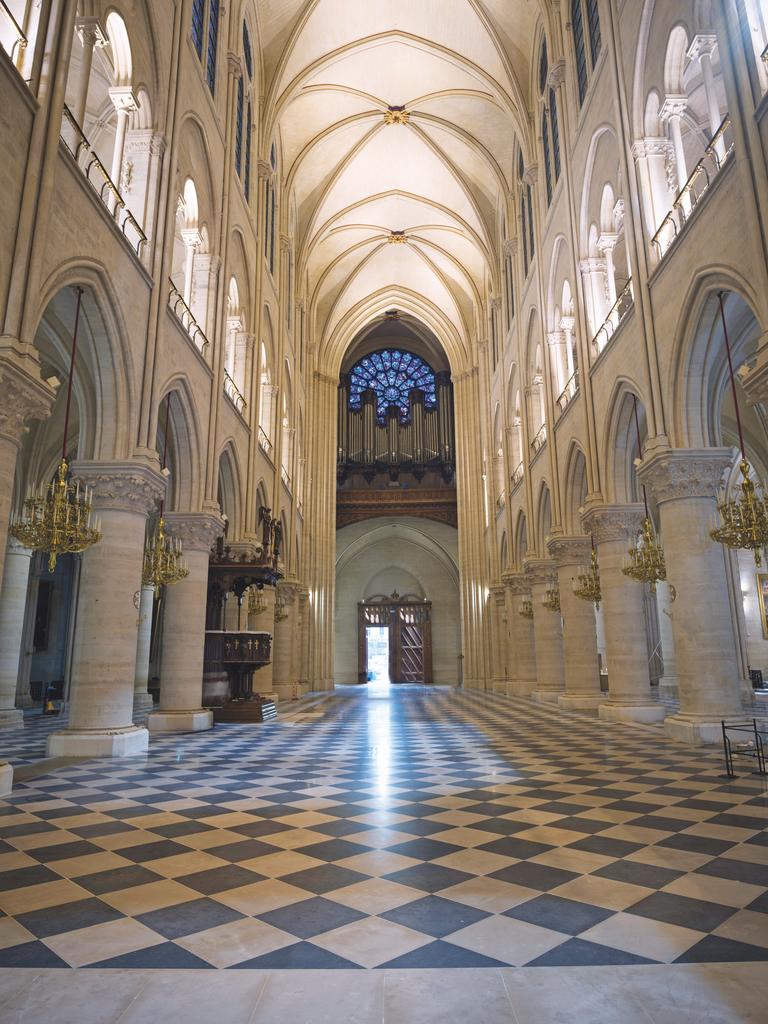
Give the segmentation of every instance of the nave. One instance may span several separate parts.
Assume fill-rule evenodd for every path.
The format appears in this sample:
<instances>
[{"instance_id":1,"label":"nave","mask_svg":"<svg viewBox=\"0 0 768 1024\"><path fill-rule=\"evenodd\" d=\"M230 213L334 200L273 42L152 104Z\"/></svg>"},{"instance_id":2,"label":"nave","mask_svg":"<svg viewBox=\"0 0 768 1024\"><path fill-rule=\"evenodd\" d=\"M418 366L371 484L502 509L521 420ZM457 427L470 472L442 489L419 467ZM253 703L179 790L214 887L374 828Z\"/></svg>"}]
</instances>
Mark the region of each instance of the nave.
<instances>
[{"instance_id":1,"label":"nave","mask_svg":"<svg viewBox=\"0 0 768 1024\"><path fill-rule=\"evenodd\" d=\"M17 771L18 784L0 806L0 967L0 1010L0 1021L40 1021L55 1001L59 1015L88 996L92 1021L149 1021L164 990L181 1014L187 999L196 1004L184 1020L208 1020L219 982L200 981L196 972L233 968L230 1005L216 1008L218 1021L316 1020L355 1001L344 1020L555 1021L563 1008L583 1002L590 1021L611 1020L618 999L625 1021L698 1020L705 1002L712 1020L749 1020L768 995L763 962L768 960L768 845L765 781L742 770L729 782L715 750L694 750L665 738L662 727L613 724L522 700L427 687L343 688L306 699L266 726L219 725L209 734L159 738L146 756L66 762L57 768L30 758Z\"/></svg>"}]
</instances>

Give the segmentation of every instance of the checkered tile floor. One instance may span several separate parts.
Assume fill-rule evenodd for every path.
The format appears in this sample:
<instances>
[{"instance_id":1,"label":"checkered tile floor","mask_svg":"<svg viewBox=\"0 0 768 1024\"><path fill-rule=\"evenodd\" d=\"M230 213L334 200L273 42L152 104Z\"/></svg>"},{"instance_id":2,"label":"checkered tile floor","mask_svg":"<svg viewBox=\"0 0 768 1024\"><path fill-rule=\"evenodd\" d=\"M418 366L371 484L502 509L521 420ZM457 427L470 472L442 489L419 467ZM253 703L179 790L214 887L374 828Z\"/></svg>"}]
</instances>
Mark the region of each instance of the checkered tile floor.
<instances>
[{"instance_id":1,"label":"checkered tile floor","mask_svg":"<svg viewBox=\"0 0 768 1024\"><path fill-rule=\"evenodd\" d=\"M223 968L317 968L567 966L768 961L768 849L766 780L746 772L726 781L718 754L673 744L651 729L611 725L526 702L439 689L397 688L379 699L352 687L312 702L268 725L221 725L208 734L154 740L148 757L81 762L20 783L0 808L0 967Z\"/></svg>"}]
</instances>

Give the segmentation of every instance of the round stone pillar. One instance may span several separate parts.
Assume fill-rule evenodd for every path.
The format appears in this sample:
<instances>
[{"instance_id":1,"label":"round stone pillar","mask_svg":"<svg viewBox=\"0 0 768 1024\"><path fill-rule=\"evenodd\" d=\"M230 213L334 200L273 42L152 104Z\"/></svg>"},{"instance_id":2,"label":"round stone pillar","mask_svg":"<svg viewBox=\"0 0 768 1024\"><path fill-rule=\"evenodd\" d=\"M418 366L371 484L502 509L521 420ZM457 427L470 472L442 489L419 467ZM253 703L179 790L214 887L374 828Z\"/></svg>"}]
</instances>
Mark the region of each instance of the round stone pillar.
<instances>
[{"instance_id":1,"label":"round stone pillar","mask_svg":"<svg viewBox=\"0 0 768 1024\"><path fill-rule=\"evenodd\" d=\"M295 699L298 695L297 678L294 672L295 661L294 654L298 642L297 619L296 584L288 582L278 584L276 597L281 598L284 617L279 621L275 620L272 652L273 670L273 690L281 700Z\"/></svg>"},{"instance_id":2,"label":"round stone pillar","mask_svg":"<svg viewBox=\"0 0 768 1024\"><path fill-rule=\"evenodd\" d=\"M148 730L134 726L132 718L138 630L135 597L140 591L147 516L165 492L166 479L152 467L142 462L94 462L73 463L73 475L92 489L94 514L101 520L102 539L82 554L76 628L72 657L69 726L48 738L48 756L119 756L138 753L148 748Z\"/></svg>"},{"instance_id":3,"label":"round stone pillar","mask_svg":"<svg viewBox=\"0 0 768 1024\"><path fill-rule=\"evenodd\" d=\"M507 634L506 595L503 585L498 585L490 588L490 595L492 638L491 688L493 692L506 695L508 691L509 670Z\"/></svg>"},{"instance_id":4,"label":"round stone pillar","mask_svg":"<svg viewBox=\"0 0 768 1024\"><path fill-rule=\"evenodd\" d=\"M153 700L148 691L153 612L154 606L154 587L142 585L139 601L138 614L138 629L136 662L134 686L134 711L141 712L152 710Z\"/></svg>"},{"instance_id":5,"label":"round stone pillar","mask_svg":"<svg viewBox=\"0 0 768 1024\"><path fill-rule=\"evenodd\" d=\"M640 529L643 517L643 505L633 505L598 506L590 509L583 518L584 529L593 535L600 569L603 616L609 685L608 702L599 705L599 717L607 721L656 723L664 718L666 709L655 700L650 687L643 586L621 572L631 542Z\"/></svg>"},{"instance_id":6,"label":"round stone pillar","mask_svg":"<svg viewBox=\"0 0 768 1024\"><path fill-rule=\"evenodd\" d=\"M733 451L724 447L696 450L680 449L659 453L643 460L638 477L652 489L659 507L668 579L677 591L672 622L674 639L680 711L666 720L665 729L671 737L693 743L718 741L721 737L721 719L742 714L738 660L723 548L711 539L710 534L716 511L716 495L724 474L733 464Z\"/></svg>"},{"instance_id":7,"label":"round stone pillar","mask_svg":"<svg viewBox=\"0 0 768 1024\"><path fill-rule=\"evenodd\" d=\"M159 709L148 716L147 725L151 733L195 732L210 729L213 724L213 711L202 708L203 674L209 558L211 546L223 531L224 523L220 516L207 513L170 513L165 516L166 533L181 540L184 558L190 574L178 583L165 587Z\"/></svg>"},{"instance_id":8,"label":"round stone pillar","mask_svg":"<svg viewBox=\"0 0 768 1024\"><path fill-rule=\"evenodd\" d=\"M536 660L533 621L520 615L523 602L530 599L530 582L525 573L505 573L502 577L507 596L509 625L509 647L508 656L509 674L508 695L521 696L529 696L536 687Z\"/></svg>"},{"instance_id":9,"label":"round stone pillar","mask_svg":"<svg viewBox=\"0 0 768 1024\"><path fill-rule=\"evenodd\" d=\"M596 708L603 700L600 688L596 625L594 605L577 597L573 591L573 580L591 561L591 543L589 538L581 536L552 538L547 545L556 565L560 595L565 671L565 693L560 695L557 702L564 708L574 710Z\"/></svg>"},{"instance_id":10,"label":"round stone pillar","mask_svg":"<svg viewBox=\"0 0 768 1024\"><path fill-rule=\"evenodd\" d=\"M664 674L659 680L659 693L661 697L674 698L678 697L675 650L673 630L672 624L675 612L673 594L673 589L666 581L658 582L656 595L659 627L659 636L664 670Z\"/></svg>"},{"instance_id":11,"label":"round stone pillar","mask_svg":"<svg viewBox=\"0 0 768 1024\"><path fill-rule=\"evenodd\" d=\"M23 547L14 540L10 538L6 555L0 597L0 726L17 725L23 723L23 709L15 707L17 686L24 635L24 625L32 550Z\"/></svg>"},{"instance_id":12,"label":"round stone pillar","mask_svg":"<svg viewBox=\"0 0 768 1024\"><path fill-rule=\"evenodd\" d=\"M526 562L526 572L530 580L532 602L534 617L533 621L537 678L535 688L531 694L532 698L540 702L557 703L564 690L564 660L561 612L548 610L543 605L548 590L557 586L557 576L554 562L550 559L534 559Z\"/></svg>"},{"instance_id":13,"label":"round stone pillar","mask_svg":"<svg viewBox=\"0 0 768 1024\"><path fill-rule=\"evenodd\" d=\"M253 692L261 696L276 700L278 696L275 692L273 684L275 652L275 611L276 591L274 587L264 585L261 594L265 607L261 612L248 614L248 629L268 633L272 638L271 658L270 663L259 668L253 674Z\"/></svg>"}]
</instances>

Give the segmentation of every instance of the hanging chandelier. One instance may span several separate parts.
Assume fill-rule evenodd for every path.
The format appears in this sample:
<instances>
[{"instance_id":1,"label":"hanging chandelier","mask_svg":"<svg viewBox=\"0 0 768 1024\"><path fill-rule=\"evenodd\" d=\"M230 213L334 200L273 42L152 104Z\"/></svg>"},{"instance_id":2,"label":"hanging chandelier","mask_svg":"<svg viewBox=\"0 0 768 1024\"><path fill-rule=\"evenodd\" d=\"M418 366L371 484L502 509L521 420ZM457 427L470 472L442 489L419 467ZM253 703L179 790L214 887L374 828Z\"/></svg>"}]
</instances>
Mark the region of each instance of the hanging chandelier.
<instances>
[{"instance_id":1,"label":"hanging chandelier","mask_svg":"<svg viewBox=\"0 0 768 1024\"><path fill-rule=\"evenodd\" d=\"M542 606L547 610L559 612L561 609L559 589L555 586L547 589L545 598L542 601Z\"/></svg>"},{"instance_id":2,"label":"hanging chandelier","mask_svg":"<svg viewBox=\"0 0 768 1024\"><path fill-rule=\"evenodd\" d=\"M519 612L520 616L526 619L532 620L534 617L533 605L531 599L526 599L521 602L521 606Z\"/></svg>"},{"instance_id":3,"label":"hanging chandelier","mask_svg":"<svg viewBox=\"0 0 768 1024\"><path fill-rule=\"evenodd\" d=\"M724 488L718 499L719 523L710 532L710 536L716 541L730 548L752 550L756 565L761 567L763 551L768 545L768 499L762 489L758 490L750 475L750 465L746 457L729 340L724 311L723 292L718 295L734 405L741 453L740 469L742 477L742 484L735 491L737 495L729 500Z\"/></svg>"},{"instance_id":4,"label":"hanging chandelier","mask_svg":"<svg viewBox=\"0 0 768 1024\"><path fill-rule=\"evenodd\" d=\"M189 575L189 570L183 560L181 542L175 537L166 535L164 517L160 515L155 528L145 547L142 580L143 586L154 586L155 594L159 594L161 587L175 584Z\"/></svg>"},{"instance_id":5,"label":"hanging chandelier","mask_svg":"<svg viewBox=\"0 0 768 1024\"><path fill-rule=\"evenodd\" d=\"M596 552L593 545L591 553L590 565L573 580L573 593L579 599L593 603L599 611L602 598L600 576Z\"/></svg>"},{"instance_id":6,"label":"hanging chandelier","mask_svg":"<svg viewBox=\"0 0 768 1024\"><path fill-rule=\"evenodd\" d=\"M639 536L628 550L628 557L623 566L621 573L642 583L648 583L652 592L655 593L657 583L666 579L666 568L664 551L661 542L657 537L649 514L646 489L644 484L642 488L645 513ZM641 440L636 396L633 396L634 406L634 416L637 436L638 450L642 452Z\"/></svg>"},{"instance_id":7,"label":"hanging chandelier","mask_svg":"<svg viewBox=\"0 0 768 1024\"><path fill-rule=\"evenodd\" d=\"M177 583L189 575L189 570L183 560L181 540L166 534L163 514L164 502L160 502L160 512L155 528L145 544L142 578L143 585L154 587L156 597L163 586L168 586ZM165 431L161 471L166 470L170 408L170 391L166 398Z\"/></svg>"},{"instance_id":8,"label":"hanging chandelier","mask_svg":"<svg viewBox=\"0 0 768 1024\"><path fill-rule=\"evenodd\" d=\"M83 289L76 286L76 307L65 411L62 452L56 476L46 492L41 489L24 499L22 515L10 523L9 532L24 547L37 551L47 552L49 572L55 571L58 556L70 553L81 553L101 539L100 523L92 520L92 491L86 487L81 490L79 482L75 485L68 477L69 467L66 457L73 378L76 357L77 339Z\"/></svg>"}]
</instances>

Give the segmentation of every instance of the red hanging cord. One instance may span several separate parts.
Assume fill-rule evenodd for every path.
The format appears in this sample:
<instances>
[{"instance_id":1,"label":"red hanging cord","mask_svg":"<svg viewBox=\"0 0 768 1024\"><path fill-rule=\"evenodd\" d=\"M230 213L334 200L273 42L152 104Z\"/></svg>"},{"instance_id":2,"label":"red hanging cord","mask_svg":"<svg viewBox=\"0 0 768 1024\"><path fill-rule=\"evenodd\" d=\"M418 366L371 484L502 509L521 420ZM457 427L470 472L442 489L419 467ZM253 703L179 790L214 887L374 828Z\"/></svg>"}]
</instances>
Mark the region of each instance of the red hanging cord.
<instances>
[{"instance_id":1,"label":"red hanging cord","mask_svg":"<svg viewBox=\"0 0 768 1024\"><path fill-rule=\"evenodd\" d=\"M77 347L77 341L83 288L75 285L76 301L75 319L73 331L72 347L67 390L63 436L62 461L66 461L67 449L67 439L69 427L73 380Z\"/></svg>"},{"instance_id":2,"label":"red hanging cord","mask_svg":"<svg viewBox=\"0 0 768 1024\"><path fill-rule=\"evenodd\" d=\"M720 291L718 294L719 305L725 343L732 393L739 438L740 447L742 459L746 459L741 420L733 367L731 350L725 316L724 307L724 292Z\"/></svg>"},{"instance_id":3,"label":"red hanging cord","mask_svg":"<svg viewBox=\"0 0 768 1024\"><path fill-rule=\"evenodd\" d=\"M166 469L168 442L169 426L170 408L171 392L169 391L166 397L166 408L163 450L161 471ZM164 497L160 503L160 516L163 517L164 507Z\"/></svg>"}]
</instances>

